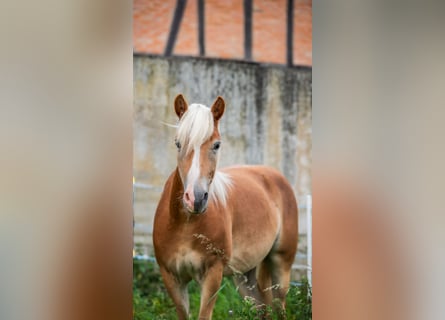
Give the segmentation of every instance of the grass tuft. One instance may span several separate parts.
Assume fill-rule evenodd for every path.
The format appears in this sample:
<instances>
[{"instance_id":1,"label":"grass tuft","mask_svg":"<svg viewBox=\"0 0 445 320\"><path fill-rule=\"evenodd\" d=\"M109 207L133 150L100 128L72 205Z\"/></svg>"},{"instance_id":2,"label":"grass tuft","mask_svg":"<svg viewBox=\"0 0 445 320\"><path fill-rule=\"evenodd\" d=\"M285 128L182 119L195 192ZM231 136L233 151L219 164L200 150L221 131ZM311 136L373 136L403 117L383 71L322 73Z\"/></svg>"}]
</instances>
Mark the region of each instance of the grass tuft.
<instances>
[{"instance_id":1,"label":"grass tuft","mask_svg":"<svg viewBox=\"0 0 445 320\"><path fill-rule=\"evenodd\" d=\"M133 259L133 319L138 320L147 320L151 319L168 320L177 319L175 308L173 303L169 297L162 282L158 267L155 262ZM266 314L268 319L274 320L283 317L279 313L269 306L262 308L258 308L252 299L248 297L242 299L231 279L224 278L220 288L217 293L218 297L216 303L213 313L213 319L231 319L236 320L257 319ZM292 285L289 290L286 300L286 317L290 320L294 319L305 320L312 319L312 294L311 289L307 280L303 278L299 285ZM196 319L198 315L200 298L198 285L192 281L189 286L190 303L191 311L191 318Z\"/></svg>"}]
</instances>

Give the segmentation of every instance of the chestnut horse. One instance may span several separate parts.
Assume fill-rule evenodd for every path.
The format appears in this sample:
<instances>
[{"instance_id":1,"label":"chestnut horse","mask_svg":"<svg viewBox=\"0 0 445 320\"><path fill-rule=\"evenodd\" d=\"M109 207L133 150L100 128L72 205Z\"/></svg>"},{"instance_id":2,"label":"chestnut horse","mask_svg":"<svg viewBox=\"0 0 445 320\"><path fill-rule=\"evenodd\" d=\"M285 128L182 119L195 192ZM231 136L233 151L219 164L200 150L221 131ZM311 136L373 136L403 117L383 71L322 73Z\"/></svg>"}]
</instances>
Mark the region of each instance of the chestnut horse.
<instances>
[{"instance_id":1,"label":"chestnut horse","mask_svg":"<svg viewBox=\"0 0 445 320\"><path fill-rule=\"evenodd\" d=\"M177 167L167 180L154 217L153 240L155 253L166 289L174 302L179 319L187 319L189 315L188 283L194 279L200 284L201 293L199 319L211 319L217 294L224 275L232 275L241 295L254 297L258 304L271 304L273 299L278 298L283 309L290 280L290 273L297 247L298 229L298 214L297 203L291 186L279 172L266 166L237 166L216 170L221 146L218 124L225 110L225 101L219 96L211 108L198 104L188 106L183 96L178 94L174 103L175 111L179 119L175 141L177 149Z\"/></svg>"}]
</instances>

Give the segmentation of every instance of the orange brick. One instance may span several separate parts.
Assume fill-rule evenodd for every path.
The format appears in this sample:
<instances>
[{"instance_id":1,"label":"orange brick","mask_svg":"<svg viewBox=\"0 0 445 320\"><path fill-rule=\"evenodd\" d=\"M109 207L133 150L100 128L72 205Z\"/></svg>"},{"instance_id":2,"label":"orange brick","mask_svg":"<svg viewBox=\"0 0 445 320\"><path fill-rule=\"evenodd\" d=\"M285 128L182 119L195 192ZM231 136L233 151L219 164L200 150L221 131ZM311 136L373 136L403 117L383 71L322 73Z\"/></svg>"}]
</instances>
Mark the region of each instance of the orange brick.
<instances>
[{"instance_id":1,"label":"orange brick","mask_svg":"<svg viewBox=\"0 0 445 320\"><path fill-rule=\"evenodd\" d=\"M244 25L243 2L239 0L205 0L205 28L206 56L233 59L242 59L244 55ZM285 63L286 57L286 0L253 0L253 38L252 51L254 60L262 62ZM134 0L133 9L133 35L134 51L161 54L165 48L176 3L176 0ZM293 39L294 59L294 64L307 65L312 65L312 0L294 0L294 35ZM174 50L174 54L187 55L195 55L199 54L198 41L197 0L188 0Z\"/></svg>"}]
</instances>

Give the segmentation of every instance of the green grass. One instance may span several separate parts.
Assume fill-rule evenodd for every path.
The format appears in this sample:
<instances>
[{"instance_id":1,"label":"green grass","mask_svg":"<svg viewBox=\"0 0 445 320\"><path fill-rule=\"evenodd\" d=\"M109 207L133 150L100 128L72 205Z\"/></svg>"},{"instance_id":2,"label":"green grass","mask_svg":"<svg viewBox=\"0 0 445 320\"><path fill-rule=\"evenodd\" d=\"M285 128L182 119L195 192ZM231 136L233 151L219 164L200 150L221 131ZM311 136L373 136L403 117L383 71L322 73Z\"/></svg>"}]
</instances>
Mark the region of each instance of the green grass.
<instances>
[{"instance_id":1,"label":"green grass","mask_svg":"<svg viewBox=\"0 0 445 320\"><path fill-rule=\"evenodd\" d=\"M135 259L133 262L133 318L136 320L150 320L155 319L164 320L177 319L174 305L167 293L161 279L157 265L153 262ZM262 311L258 311L250 299L242 299L231 279L224 278L221 286L213 313L213 319L232 319L236 320L257 319ZM306 279L303 279L301 286L291 286L286 299L286 311L287 319L293 319L306 320L312 318L312 295L311 290ZM199 309L199 288L195 282L191 282L189 287L191 314L191 319L196 319ZM270 308L268 308L269 319L278 319L279 315Z\"/></svg>"}]
</instances>

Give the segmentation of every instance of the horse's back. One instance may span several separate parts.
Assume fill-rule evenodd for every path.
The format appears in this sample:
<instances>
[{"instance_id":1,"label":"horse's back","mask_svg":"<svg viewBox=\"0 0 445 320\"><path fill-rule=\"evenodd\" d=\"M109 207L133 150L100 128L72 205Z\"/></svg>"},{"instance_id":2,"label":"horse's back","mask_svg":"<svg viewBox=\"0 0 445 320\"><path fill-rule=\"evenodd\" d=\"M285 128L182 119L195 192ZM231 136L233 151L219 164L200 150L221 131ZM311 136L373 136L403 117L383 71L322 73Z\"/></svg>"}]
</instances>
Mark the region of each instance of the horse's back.
<instances>
[{"instance_id":1,"label":"horse's back","mask_svg":"<svg viewBox=\"0 0 445 320\"><path fill-rule=\"evenodd\" d=\"M234 166L225 168L221 170L229 175L233 180L241 180L241 183L243 179L252 180L252 179L261 185L269 192L274 193L277 191L284 192L286 197L291 198L295 198L292 188L289 183L286 179L279 171L274 168L268 166L260 165L243 165L241 166ZM295 202L295 206L297 201L292 201Z\"/></svg>"},{"instance_id":2,"label":"horse's back","mask_svg":"<svg viewBox=\"0 0 445 320\"><path fill-rule=\"evenodd\" d=\"M283 219L298 220L298 212L297 204L293 190L291 186L284 176L277 170L271 167L259 165L244 165L242 166L238 166L228 167L221 170L229 175L238 194L240 189L248 187L245 193L250 193L255 192L254 188L260 188L262 193L265 193L271 202L282 202L283 210L284 213L290 216L284 216Z\"/></svg>"}]
</instances>

